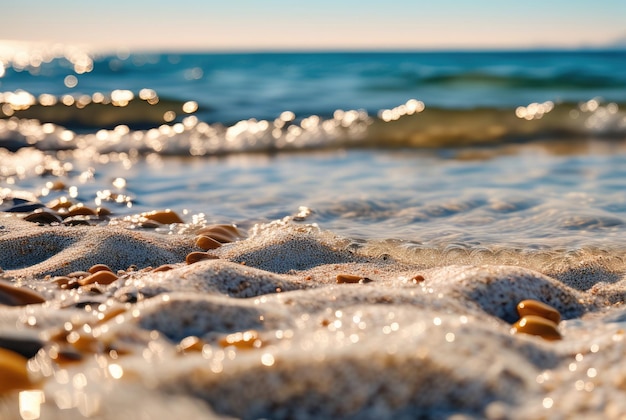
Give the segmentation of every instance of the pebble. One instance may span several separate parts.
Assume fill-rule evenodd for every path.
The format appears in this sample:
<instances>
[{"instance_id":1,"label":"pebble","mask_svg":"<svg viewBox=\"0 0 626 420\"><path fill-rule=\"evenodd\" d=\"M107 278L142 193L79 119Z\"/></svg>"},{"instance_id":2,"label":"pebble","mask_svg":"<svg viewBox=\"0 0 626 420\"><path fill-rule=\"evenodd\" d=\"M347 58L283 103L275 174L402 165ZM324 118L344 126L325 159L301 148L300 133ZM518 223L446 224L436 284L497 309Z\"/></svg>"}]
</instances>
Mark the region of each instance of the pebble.
<instances>
[{"instance_id":1,"label":"pebble","mask_svg":"<svg viewBox=\"0 0 626 420\"><path fill-rule=\"evenodd\" d=\"M83 204L80 204L73 206L68 209L67 213L64 214L64 217L83 216L97 216L97 211L88 207L81 205Z\"/></svg>"},{"instance_id":2,"label":"pebble","mask_svg":"<svg viewBox=\"0 0 626 420\"><path fill-rule=\"evenodd\" d=\"M0 280L0 304L11 306L20 306L32 304L38 304L46 302L46 300L43 296L31 289L23 287L17 287L12 283L4 280Z\"/></svg>"},{"instance_id":3,"label":"pebble","mask_svg":"<svg viewBox=\"0 0 626 420\"><path fill-rule=\"evenodd\" d=\"M63 197L49 201L46 206L50 209L54 210L67 209L75 205L74 204L74 203L67 199L67 197Z\"/></svg>"},{"instance_id":4,"label":"pebble","mask_svg":"<svg viewBox=\"0 0 626 420\"><path fill-rule=\"evenodd\" d=\"M147 219L163 224L184 223L180 216L171 210L167 209L168 210L146 212L141 214L141 216Z\"/></svg>"},{"instance_id":5,"label":"pebble","mask_svg":"<svg viewBox=\"0 0 626 420\"><path fill-rule=\"evenodd\" d=\"M101 217L107 216L111 215L111 211L108 209L104 207L97 207L95 210L97 215Z\"/></svg>"},{"instance_id":6,"label":"pebble","mask_svg":"<svg viewBox=\"0 0 626 420\"><path fill-rule=\"evenodd\" d=\"M118 276L110 271L98 271L86 277L79 280L78 283L82 286L88 285L96 283L103 285L107 285L117 280Z\"/></svg>"},{"instance_id":7,"label":"pebble","mask_svg":"<svg viewBox=\"0 0 626 420\"><path fill-rule=\"evenodd\" d=\"M96 264L89 268L88 271L89 273L93 274L100 271L106 271L113 272L111 268L104 264Z\"/></svg>"},{"instance_id":8,"label":"pebble","mask_svg":"<svg viewBox=\"0 0 626 420\"><path fill-rule=\"evenodd\" d=\"M539 301L530 299L528 299L520 302L517 306L517 310L521 318L528 315L534 315L542 317L551 321L557 324L561 321L561 316L558 310L549 305Z\"/></svg>"},{"instance_id":9,"label":"pebble","mask_svg":"<svg viewBox=\"0 0 626 420\"><path fill-rule=\"evenodd\" d=\"M556 340L560 340L562 337L558 329L557 324L550 320L540 316L534 315L526 315L514 324L511 330L512 333L521 333L539 336L547 340L553 341Z\"/></svg>"},{"instance_id":10,"label":"pebble","mask_svg":"<svg viewBox=\"0 0 626 420\"><path fill-rule=\"evenodd\" d=\"M0 348L0 394L5 394L14 391L32 388L33 384L28 376L27 363L27 358L22 355L7 349Z\"/></svg>"},{"instance_id":11,"label":"pebble","mask_svg":"<svg viewBox=\"0 0 626 420\"><path fill-rule=\"evenodd\" d=\"M212 259L216 259L220 258L216 256L205 252L190 252L186 257L186 263L190 265L191 264L204 260Z\"/></svg>"},{"instance_id":12,"label":"pebble","mask_svg":"<svg viewBox=\"0 0 626 420\"><path fill-rule=\"evenodd\" d=\"M58 223L62 222L62 218L55 213L49 210L43 209L37 209L32 213L23 218L25 220L34 223L47 224Z\"/></svg>"}]
</instances>

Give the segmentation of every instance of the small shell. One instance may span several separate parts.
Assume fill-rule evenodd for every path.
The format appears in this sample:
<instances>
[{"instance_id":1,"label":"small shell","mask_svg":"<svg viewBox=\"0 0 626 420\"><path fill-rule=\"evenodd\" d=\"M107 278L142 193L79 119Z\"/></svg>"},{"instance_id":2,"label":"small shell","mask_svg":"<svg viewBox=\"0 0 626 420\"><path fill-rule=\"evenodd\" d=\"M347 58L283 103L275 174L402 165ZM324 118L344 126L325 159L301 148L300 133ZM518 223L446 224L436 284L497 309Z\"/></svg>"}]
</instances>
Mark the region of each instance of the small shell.
<instances>
[{"instance_id":1,"label":"small shell","mask_svg":"<svg viewBox=\"0 0 626 420\"><path fill-rule=\"evenodd\" d=\"M103 285L107 285L117 280L118 276L113 273L109 271L98 271L78 281L81 286L97 283Z\"/></svg>"},{"instance_id":2,"label":"small shell","mask_svg":"<svg viewBox=\"0 0 626 420\"><path fill-rule=\"evenodd\" d=\"M141 216L145 218L162 224L185 223L176 213L169 209L161 211L154 211L142 213Z\"/></svg>"},{"instance_id":3,"label":"small shell","mask_svg":"<svg viewBox=\"0 0 626 420\"><path fill-rule=\"evenodd\" d=\"M561 318L560 312L551 306L536 300L528 299L520 302L517 306L517 310L521 318L528 315L534 315L542 317L551 321L557 324L560 322Z\"/></svg>"},{"instance_id":4,"label":"small shell","mask_svg":"<svg viewBox=\"0 0 626 420\"><path fill-rule=\"evenodd\" d=\"M558 329L557 324L550 320L536 315L526 315L513 325L511 332L514 333L522 333L540 336L549 341L560 340L562 337Z\"/></svg>"}]
</instances>

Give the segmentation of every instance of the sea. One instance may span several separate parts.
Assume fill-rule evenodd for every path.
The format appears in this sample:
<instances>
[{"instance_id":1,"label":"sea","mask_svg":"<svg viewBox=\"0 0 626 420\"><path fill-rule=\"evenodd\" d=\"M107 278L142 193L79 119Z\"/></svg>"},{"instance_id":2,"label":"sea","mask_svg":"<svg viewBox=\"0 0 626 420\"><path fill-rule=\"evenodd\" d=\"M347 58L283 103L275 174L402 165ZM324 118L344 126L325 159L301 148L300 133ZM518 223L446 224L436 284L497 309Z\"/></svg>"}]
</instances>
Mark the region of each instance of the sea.
<instances>
[{"instance_id":1,"label":"sea","mask_svg":"<svg viewBox=\"0 0 626 420\"><path fill-rule=\"evenodd\" d=\"M621 247L626 221L626 198L623 191L626 168L626 71L626 53L619 51L552 51L185 53L144 53L90 54L72 47L19 49L0 57L0 145L3 149L0 188L55 195L45 187L51 173L73 188L72 194L87 205L107 205L117 215L168 208L217 221L249 224L293 215L306 208L312 222L346 237L362 240L398 240L408 247L503 247L540 248Z\"/></svg>"},{"instance_id":2,"label":"sea","mask_svg":"<svg viewBox=\"0 0 626 420\"><path fill-rule=\"evenodd\" d=\"M408 305L396 302L400 321L383 325L380 304L349 315L353 320L368 315L386 336L400 328L399 353L381 354L385 342L370 337L373 365L343 350L369 330L351 330L339 338L341 306L334 293L322 288L318 295L301 295L307 320L327 305L332 309L330 324L299 323L304 354L314 346L305 331L343 342L340 349L322 347L330 365L313 355L318 371L307 370L300 353L285 353L284 377L295 374L291 388L271 388L297 393L297 375L346 374L337 380L351 394L352 375L341 367L354 362L359 373L384 366L396 373L378 389L388 399L380 406L366 399L333 412L337 400L304 393L280 400L279 393L247 398L241 407L217 392L220 369L205 377L191 370L164 384L203 398L218 413L247 418L316 418L315 413L350 418L436 417L467 413L472 418L510 418L556 414L618 418L626 408L614 402L609 413L597 401L615 401L613 392L625 385L623 370L613 371L601 385L598 372L624 351L623 277L626 228L626 50L447 51L171 52L95 52L75 46L16 44L0 47L0 211L18 217L62 200L94 209L107 208L99 216L54 223L120 227L140 233L155 227L136 223L137 215L169 210L179 215L187 227L156 227L161 236L185 235L209 224L235 225L269 251L244 254L245 240L220 256L281 275L298 273L284 266L296 257L272 257L292 248L275 248L257 238L265 232L323 232L336 238L332 248L366 253L372 259L428 268L440 282L427 287L415 305L437 325L456 314L455 303L469 296L492 315L470 319L474 336L462 341L467 319L455 317L449 333L430 337L438 343L416 359L400 343L423 343L421 334L434 328L432 322L404 331L401 326L416 322ZM508 338L510 314L498 315L507 302L484 304L500 291L478 292L475 285L502 285L518 298L526 281L539 286L528 296L555 304L567 319L562 347ZM497 362L476 362L486 369L530 363L541 373L520 385L520 394L499 406L497 389L465 363L462 353L445 353L453 340L468 354L480 350ZM423 394L433 407L402 405L404 394L385 394L386 385L408 381L399 365L424 360L433 377L452 381L437 391L445 401ZM255 367L248 373L234 360L223 387L237 389L258 377L277 382ZM6 273L35 273L18 259L5 257ZM318 237L306 246L293 245L306 259L323 241ZM266 368L281 356L268 351L259 360ZM230 289L224 308L242 310ZM606 312L599 318L577 318L600 307ZM322 395L334 395L313 379L309 385ZM245 272L252 284L258 276L273 285L274 277ZM315 278L317 261L306 267L307 279ZM475 396L466 383L487 387ZM176 309L161 308L166 316L177 317ZM495 379L509 381L504 367ZM582 373L582 355L592 357ZM206 282L223 278L226 267ZM183 290L188 286L176 281L169 286ZM377 296L376 281L366 292ZM276 330L274 340L284 338L283 329ZM557 384L551 388L543 383L554 377ZM469 401L478 402L465 412L462 407ZM355 295L340 295L366 305ZM485 324L499 333L481 332ZM580 412L572 404L585 400ZM215 339L210 326L205 339ZM188 366L171 364L170 371ZM21 236L4 236L17 243ZM328 264L346 261L331 257ZM293 320L283 313L285 326ZM392 299L379 295L377 303Z\"/></svg>"}]
</instances>

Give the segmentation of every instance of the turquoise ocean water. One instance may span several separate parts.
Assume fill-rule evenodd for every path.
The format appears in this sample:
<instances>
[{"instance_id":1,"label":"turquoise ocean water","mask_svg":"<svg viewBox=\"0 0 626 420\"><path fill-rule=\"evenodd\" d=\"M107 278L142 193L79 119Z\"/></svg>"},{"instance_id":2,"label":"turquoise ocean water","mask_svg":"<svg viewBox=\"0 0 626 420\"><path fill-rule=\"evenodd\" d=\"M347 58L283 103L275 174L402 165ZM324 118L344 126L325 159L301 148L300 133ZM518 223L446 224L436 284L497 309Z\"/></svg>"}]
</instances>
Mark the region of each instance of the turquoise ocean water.
<instances>
[{"instance_id":1,"label":"turquoise ocean water","mask_svg":"<svg viewBox=\"0 0 626 420\"><path fill-rule=\"evenodd\" d=\"M33 48L0 57L0 113L1 183L4 211L16 205L12 197L32 194L26 198L43 202L68 194L88 206L105 205L118 216L167 207L186 214L189 220L199 214L209 220L247 225L305 212L307 221L355 240L397 241L407 248L467 248L575 249L588 247L621 248L626 226L626 112L626 53L618 51L422 52L373 53L351 52L196 54L167 53L98 55L71 48ZM73 190L50 191L45 184L58 179Z\"/></svg>"}]
</instances>

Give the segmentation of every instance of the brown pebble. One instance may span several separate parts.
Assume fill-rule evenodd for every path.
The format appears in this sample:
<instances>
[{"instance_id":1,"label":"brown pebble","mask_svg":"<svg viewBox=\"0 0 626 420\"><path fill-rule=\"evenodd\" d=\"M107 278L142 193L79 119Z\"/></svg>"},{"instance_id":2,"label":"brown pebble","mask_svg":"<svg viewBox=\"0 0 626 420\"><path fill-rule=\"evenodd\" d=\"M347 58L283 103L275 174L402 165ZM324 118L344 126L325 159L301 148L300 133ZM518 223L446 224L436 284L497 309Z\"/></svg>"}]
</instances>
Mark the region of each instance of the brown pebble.
<instances>
[{"instance_id":1,"label":"brown pebble","mask_svg":"<svg viewBox=\"0 0 626 420\"><path fill-rule=\"evenodd\" d=\"M184 223L184 221L174 212L168 209L161 211L154 211L142 213L141 216L147 219L163 224Z\"/></svg>"},{"instance_id":2,"label":"brown pebble","mask_svg":"<svg viewBox=\"0 0 626 420\"><path fill-rule=\"evenodd\" d=\"M46 302L46 300L42 295L31 289L23 287L16 287L13 283L4 280L0 280L0 304L11 306L20 306L32 304L38 304Z\"/></svg>"},{"instance_id":3,"label":"brown pebble","mask_svg":"<svg viewBox=\"0 0 626 420\"><path fill-rule=\"evenodd\" d=\"M195 242L198 247L205 250L210 250L219 248L222 244L209 236L201 235L200 235L196 237L196 241Z\"/></svg>"},{"instance_id":4,"label":"brown pebble","mask_svg":"<svg viewBox=\"0 0 626 420\"><path fill-rule=\"evenodd\" d=\"M258 332L254 330L248 330L246 331L233 333L226 336L219 340L219 344L223 347L234 346L240 349L248 349L259 348L263 344L259 338Z\"/></svg>"},{"instance_id":5,"label":"brown pebble","mask_svg":"<svg viewBox=\"0 0 626 420\"><path fill-rule=\"evenodd\" d=\"M201 252L197 251L199 252L193 252L189 253L186 257L186 263L189 264L193 264L200 261L205 260L214 259L218 259L219 257L210 254L205 252Z\"/></svg>"},{"instance_id":6,"label":"brown pebble","mask_svg":"<svg viewBox=\"0 0 626 420\"><path fill-rule=\"evenodd\" d=\"M101 217L111 215L111 211L108 209L104 207L98 207L94 210L96 210L96 214Z\"/></svg>"},{"instance_id":7,"label":"brown pebble","mask_svg":"<svg viewBox=\"0 0 626 420\"><path fill-rule=\"evenodd\" d=\"M162 272L171 270L175 267L174 266L169 264L165 264L153 269L152 272Z\"/></svg>"},{"instance_id":8,"label":"brown pebble","mask_svg":"<svg viewBox=\"0 0 626 420\"><path fill-rule=\"evenodd\" d=\"M517 306L517 310L521 318L528 315L534 315L542 317L547 319L557 324L561 321L561 316L558 310L549 305L539 301L530 299L528 299L520 302Z\"/></svg>"},{"instance_id":9,"label":"brown pebble","mask_svg":"<svg viewBox=\"0 0 626 420\"><path fill-rule=\"evenodd\" d=\"M93 274L100 271L106 271L113 272L107 265L103 264L96 264L89 268L88 271L89 273Z\"/></svg>"},{"instance_id":10,"label":"brown pebble","mask_svg":"<svg viewBox=\"0 0 626 420\"><path fill-rule=\"evenodd\" d=\"M98 271L78 281L78 283L82 286L88 285L96 283L103 285L107 285L117 280L119 276L109 271Z\"/></svg>"},{"instance_id":11,"label":"brown pebble","mask_svg":"<svg viewBox=\"0 0 626 420\"><path fill-rule=\"evenodd\" d=\"M55 199L47 203L47 207L54 210L67 209L73 206L74 205L71 201L66 198L68 197L60 197L62 198Z\"/></svg>"},{"instance_id":12,"label":"brown pebble","mask_svg":"<svg viewBox=\"0 0 626 420\"><path fill-rule=\"evenodd\" d=\"M34 223L47 224L58 223L62 222L62 218L56 214L51 211L42 209L37 209L32 213L23 218L25 220Z\"/></svg>"},{"instance_id":13,"label":"brown pebble","mask_svg":"<svg viewBox=\"0 0 626 420\"><path fill-rule=\"evenodd\" d=\"M178 350L182 352L189 352L193 351L200 352L203 350L204 344L202 340L196 336L188 336L181 340L177 347Z\"/></svg>"},{"instance_id":14,"label":"brown pebble","mask_svg":"<svg viewBox=\"0 0 626 420\"><path fill-rule=\"evenodd\" d=\"M425 279L421 274L420 276L419 274L412 277L411 280L414 283L420 283L426 280Z\"/></svg>"},{"instance_id":15,"label":"brown pebble","mask_svg":"<svg viewBox=\"0 0 626 420\"><path fill-rule=\"evenodd\" d=\"M540 316L532 315L526 315L513 325L511 332L514 333L522 333L540 336L545 339L550 341L559 340L562 338L558 328L557 324L550 320Z\"/></svg>"},{"instance_id":16,"label":"brown pebble","mask_svg":"<svg viewBox=\"0 0 626 420\"><path fill-rule=\"evenodd\" d=\"M95 210L85 206L78 204L80 205L73 206L69 208L67 213L64 214L64 217L83 216L95 216L98 214Z\"/></svg>"},{"instance_id":17,"label":"brown pebble","mask_svg":"<svg viewBox=\"0 0 626 420\"><path fill-rule=\"evenodd\" d=\"M14 391L32 388L33 384L28 376L27 363L28 359L17 353L6 349L0 348L0 394L5 394Z\"/></svg>"},{"instance_id":18,"label":"brown pebble","mask_svg":"<svg viewBox=\"0 0 626 420\"><path fill-rule=\"evenodd\" d=\"M365 277L361 276L354 275L348 274L338 274L336 277L336 282L340 284L348 283L350 284L359 283L360 281L365 279Z\"/></svg>"}]
</instances>

